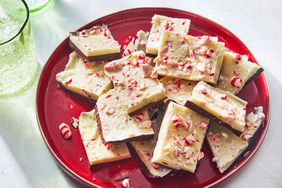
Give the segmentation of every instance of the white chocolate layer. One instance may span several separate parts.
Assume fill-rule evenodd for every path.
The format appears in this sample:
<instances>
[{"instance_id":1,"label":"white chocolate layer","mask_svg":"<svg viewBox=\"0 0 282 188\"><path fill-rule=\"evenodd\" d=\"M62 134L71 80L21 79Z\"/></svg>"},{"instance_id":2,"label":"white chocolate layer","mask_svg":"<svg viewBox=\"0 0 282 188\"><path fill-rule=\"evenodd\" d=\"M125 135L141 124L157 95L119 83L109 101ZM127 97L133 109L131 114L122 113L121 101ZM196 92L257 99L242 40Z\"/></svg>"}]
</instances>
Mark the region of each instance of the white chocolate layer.
<instances>
[{"instance_id":1,"label":"white chocolate layer","mask_svg":"<svg viewBox=\"0 0 282 188\"><path fill-rule=\"evenodd\" d=\"M167 98L172 100L179 104L184 105L185 105L188 99L192 94L193 89L196 84L196 82L180 79L169 77L164 77L159 80L163 85L164 86L167 97Z\"/></svg>"},{"instance_id":2,"label":"white chocolate layer","mask_svg":"<svg viewBox=\"0 0 282 188\"><path fill-rule=\"evenodd\" d=\"M247 147L248 146L248 142L243 141L240 137L236 136L233 132L221 125L213 123L209 126L207 136L206 136L210 147L214 156L213 161L216 162L218 168L221 173L222 173L232 165L233 163Z\"/></svg>"},{"instance_id":3,"label":"white chocolate layer","mask_svg":"<svg viewBox=\"0 0 282 188\"><path fill-rule=\"evenodd\" d=\"M153 55L157 55L160 43L160 38L163 31L174 31L180 33L184 35L188 34L189 29L191 21L189 19L175 18L159 15L154 15L152 18L152 25L148 39L147 45L146 48L146 53L149 54Z\"/></svg>"},{"instance_id":4,"label":"white chocolate layer","mask_svg":"<svg viewBox=\"0 0 282 188\"><path fill-rule=\"evenodd\" d=\"M212 115L216 117L220 120L231 126L232 128L241 132L244 131L246 110L247 102L234 95L229 92L224 91L220 89L213 87L204 82L199 82L193 89L192 95L189 99L189 101L201 108L205 111Z\"/></svg>"},{"instance_id":5,"label":"white chocolate layer","mask_svg":"<svg viewBox=\"0 0 282 188\"><path fill-rule=\"evenodd\" d=\"M246 118L246 122L244 131L242 132L240 136L243 140L247 141L252 138L255 133L256 133L260 126L262 126L262 123L265 117L265 114L263 112L263 107L261 106L259 107L255 107L253 111L248 114L247 114Z\"/></svg>"},{"instance_id":6,"label":"white chocolate layer","mask_svg":"<svg viewBox=\"0 0 282 188\"><path fill-rule=\"evenodd\" d=\"M146 50L146 46L149 34L143 31L144 30L139 30L134 38L133 36L131 40L128 44L124 50L123 55L121 56L126 56L131 54L132 53L136 51L143 51L145 54Z\"/></svg>"},{"instance_id":7,"label":"white chocolate layer","mask_svg":"<svg viewBox=\"0 0 282 188\"><path fill-rule=\"evenodd\" d=\"M170 168L186 170L190 172L194 173L199 159L203 156L201 149L209 121L208 119L193 111L181 105L177 104L173 102L170 102L165 113L160 130L158 137L157 144L153 155L152 162L166 166Z\"/></svg>"},{"instance_id":8,"label":"white chocolate layer","mask_svg":"<svg viewBox=\"0 0 282 188\"><path fill-rule=\"evenodd\" d=\"M155 60L157 72L163 76L167 76L189 80L196 81L203 81L211 83L216 84L218 80L222 64L223 55L224 49L224 43L218 41L216 37L201 36L203 37L199 38L196 37L165 31L162 33L158 56Z\"/></svg>"},{"instance_id":9,"label":"white chocolate layer","mask_svg":"<svg viewBox=\"0 0 282 188\"><path fill-rule=\"evenodd\" d=\"M128 149L125 143L113 144L105 144L103 143L100 135L98 130L95 112L95 110L93 110L89 112L82 112L79 118L79 129L82 140L88 159L90 165L94 165L103 163L116 161L118 160L125 159L130 157L130 154Z\"/></svg>"},{"instance_id":10,"label":"white chocolate layer","mask_svg":"<svg viewBox=\"0 0 282 188\"><path fill-rule=\"evenodd\" d=\"M72 52L69 57L69 60L64 71L61 72L56 75L56 80L67 89L78 94L88 97L92 99L97 100L99 96L107 92L112 86L111 79L104 74L104 68L105 62L88 62L82 59L79 55L74 52Z\"/></svg>"},{"instance_id":11,"label":"white chocolate layer","mask_svg":"<svg viewBox=\"0 0 282 188\"><path fill-rule=\"evenodd\" d=\"M156 144L156 141L153 139L149 139L151 140L138 141L134 141L130 142L130 143L138 155L139 157L142 162L153 176L158 177L162 177L166 175L171 172L171 170L153 163L151 161L153 154L154 149Z\"/></svg>"},{"instance_id":12,"label":"white chocolate layer","mask_svg":"<svg viewBox=\"0 0 282 188\"><path fill-rule=\"evenodd\" d=\"M217 86L216 87L226 91L228 91L234 94L236 94L244 87L246 82L255 75L260 68L260 66L252 62L248 61L248 57L226 50L224 53L224 55L221 74L220 73L220 78Z\"/></svg>"},{"instance_id":13,"label":"white chocolate layer","mask_svg":"<svg viewBox=\"0 0 282 188\"><path fill-rule=\"evenodd\" d=\"M149 118L148 113L146 110L140 113L135 116L131 117L128 115L127 110L126 103L127 97L123 96L120 91L118 87L109 91L105 94L101 96L98 100L96 104L97 109L101 126L101 133L106 143L111 142L118 142L131 139L132 140L142 137L154 136L154 132L152 128L151 122Z\"/></svg>"},{"instance_id":14,"label":"white chocolate layer","mask_svg":"<svg viewBox=\"0 0 282 188\"><path fill-rule=\"evenodd\" d=\"M105 72L112 80L115 86L120 86L124 89L119 90L126 99L125 103L126 103L128 109L128 113L132 113L145 106L162 100L167 97L166 96L163 85L155 77L154 79L152 75L154 71L153 68L146 60L144 52L140 51L132 53L132 54L121 59L112 61L105 66Z\"/></svg>"},{"instance_id":15,"label":"white chocolate layer","mask_svg":"<svg viewBox=\"0 0 282 188\"><path fill-rule=\"evenodd\" d=\"M104 55L111 54L120 53L120 46L117 41L114 40L112 35L110 31L106 25L101 25L103 26L95 26L89 29L83 30L78 32L74 32L70 33L70 41L87 57L99 56Z\"/></svg>"}]
</instances>

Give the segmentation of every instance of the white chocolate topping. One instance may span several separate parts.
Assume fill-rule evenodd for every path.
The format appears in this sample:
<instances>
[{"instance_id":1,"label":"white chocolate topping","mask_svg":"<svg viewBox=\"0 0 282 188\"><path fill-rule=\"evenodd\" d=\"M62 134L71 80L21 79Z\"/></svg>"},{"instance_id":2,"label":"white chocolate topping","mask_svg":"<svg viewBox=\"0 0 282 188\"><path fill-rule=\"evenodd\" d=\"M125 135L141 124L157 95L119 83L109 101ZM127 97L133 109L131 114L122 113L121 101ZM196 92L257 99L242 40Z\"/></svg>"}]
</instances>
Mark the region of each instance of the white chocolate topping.
<instances>
[{"instance_id":1,"label":"white chocolate topping","mask_svg":"<svg viewBox=\"0 0 282 188\"><path fill-rule=\"evenodd\" d=\"M132 37L131 41L127 44L126 48L125 48L122 56L127 56L136 51L140 51L140 50L144 52L145 54L146 50L146 46L148 38L149 33L143 32L145 31L141 30L137 32L136 36Z\"/></svg>"},{"instance_id":2,"label":"white chocolate topping","mask_svg":"<svg viewBox=\"0 0 282 188\"><path fill-rule=\"evenodd\" d=\"M128 113L131 113L143 107L152 103L158 102L166 97L163 85L154 77L154 72L153 68L146 60L144 52L140 51L132 53L132 54L121 59L112 61L105 66L105 72L112 80L115 86L120 86L121 90L119 90L126 99L125 102L128 108Z\"/></svg>"},{"instance_id":3,"label":"white chocolate topping","mask_svg":"<svg viewBox=\"0 0 282 188\"><path fill-rule=\"evenodd\" d=\"M105 55L110 54L120 53L120 46L117 41L114 40L112 35L110 31L106 25L101 25L103 26L95 26L89 29L83 30L78 32L74 32L70 33L70 40L85 56L89 57Z\"/></svg>"},{"instance_id":4,"label":"white chocolate topping","mask_svg":"<svg viewBox=\"0 0 282 188\"><path fill-rule=\"evenodd\" d=\"M224 43L218 41L216 37L203 36L199 38L166 31L164 31L162 35L157 58L154 60L156 64L157 73L163 76L167 76L189 80L196 81L203 81L211 83L216 84L218 80L221 68L223 56L224 48Z\"/></svg>"},{"instance_id":5,"label":"white chocolate topping","mask_svg":"<svg viewBox=\"0 0 282 188\"><path fill-rule=\"evenodd\" d=\"M79 129L82 140L88 159L90 165L94 165L109 162L111 162L131 157L128 149L125 143L111 144L105 144L103 143L100 135L98 130L95 112L95 110L93 110L89 112L82 112L79 118Z\"/></svg>"},{"instance_id":6,"label":"white chocolate topping","mask_svg":"<svg viewBox=\"0 0 282 188\"><path fill-rule=\"evenodd\" d=\"M262 124L262 123L265 118L265 114L263 112L263 107L261 106L259 107L255 107L253 111L248 114L247 113L246 119L245 130L241 133L240 137L244 140L247 141L251 138L253 137L253 136L257 131Z\"/></svg>"},{"instance_id":7,"label":"white chocolate topping","mask_svg":"<svg viewBox=\"0 0 282 188\"><path fill-rule=\"evenodd\" d=\"M198 160L203 157L203 153L200 151L202 145L209 121L208 119L193 111L181 105L177 104L173 102L170 102L165 113L160 130L156 147L153 155L152 162L159 164L164 165L170 168L186 170L194 173Z\"/></svg>"},{"instance_id":8,"label":"white chocolate topping","mask_svg":"<svg viewBox=\"0 0 282 188\"><path fill-rule=\"evenodd\" d=\"M244 86L247 81L253 76L255 75L260 68L260 66L256 64L249 61L247 56L245 56L226 50L224 53L222 68L219 81L216 87L226 91L228 91L234 94L237 94Z\"/></svg>"},{"instance_id":9,"label":"white chocolate topping","mask_svg":"<svg viewBox=\"0 0 282 188\"><path fill-rule=\"evenodd\" d=\"M120 92L120 88L116 88L109 91L105 94L101 96L98 100L96 104L101 125L101 133L103 136L105 142L118 142L130 139L135 139L139 137L149 136L153 136L154 132L152 128L150 119L146 110L138 114L142 114L142 116L135 115L137 116L130 117L127 112L127 107L126 105L127 97Z\"/></svg>"},{"instance_id":10,"label":"white chocolate topping","mask_svg":"<svg viewBox=\"0 0 282 188\"><path fill-rule=\"evenodd\" d=\"M164 86L167 97L172 100L179 104L184 105L185 105L188 99L192 94L192 91L194 87L196 84L196 82L180 79L168 77L164 77L160 79L160 81L163 85Z\"/></svg>"},{"instance_id":11,"label":"white chocolate topping","mask_svg":"<svg viewBox=\"0 0 282 188\"><path fill-rule=\"evenodd\" d=\"M213 161L216 162L218 168L221 173L222 173L232 165L233 163L247 147L248 146L248 142L243 141L240 137L235 135L233 132L221 125L217 124L211 124L208 129L207 138L210 147L214 156Z\"/></svg>"},{"instance_id":12,"label":"white chocolate topping","mask_svg":"<svg viewBox=\"0 0 282 188\"><path fill-rule=\"evenodd\" d=\"M159 46L160 44L160 38L163 31L171 31L180 33L184 35L188 34L189 29L191 21L189 19L175 18L168 17L160 15L154 15L152 18L152 25L147 44L146 49L146 53L148 54L157 55Z\"/></svg>"},{"instance_id":13,"label":"white chocolate topping","mask_svg":"<svg viewBox=\"0 0 282 188\"><path fill-rule=\"evenodd\" d=\"M64 71L61 72L56 75L56 80L67 89L78 94L88 97L92 99L97 100L99 96L108 91L112 86L111 79L107 76L106 76L104 72L104 68L105 62L89 62L84 60L80 57L74 52L72 52L69 57L69 60Z\"/></svg>"},{"instance_id":14,"label":"white chocolate topping","mask_svg":"<svg viewBox=\"0 0 282 188\"><path fill-rule=\"evenodd\" d=\"M156 144L156 141L153 139L149 139L151 140L138 141L134 141L130 142L130 143L142 161L142 162L153 176L160 177L162 177L168 174L171 170L156 164L152 163L151 161L153 154L154 149Z\"/></svg>"},{"instance_id":15,"label":"white chocolate topping","mask_svg":"<svg viewBox=\"0 0 282 188\"><path fill-rule=\"evenodd\" d=\"M232 128L237 130L241 132L244 131L245 123L246 108L247 102L234 95L229 92L224 91L220 89L212 87L206 83L201 81L195 86L193 90L192 95L188 100L201 108L210 114L216 117L220 120L231 126Z\"/></svg>"}]
</instances>

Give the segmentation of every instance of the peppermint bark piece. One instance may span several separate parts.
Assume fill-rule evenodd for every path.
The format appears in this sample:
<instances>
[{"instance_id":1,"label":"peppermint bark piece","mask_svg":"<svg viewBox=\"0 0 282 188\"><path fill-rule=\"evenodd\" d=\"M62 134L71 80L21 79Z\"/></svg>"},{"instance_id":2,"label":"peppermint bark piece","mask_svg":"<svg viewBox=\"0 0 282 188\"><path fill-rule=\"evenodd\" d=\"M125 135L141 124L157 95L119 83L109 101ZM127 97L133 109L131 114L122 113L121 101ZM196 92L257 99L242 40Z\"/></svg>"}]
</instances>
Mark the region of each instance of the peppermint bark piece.
<instances>
[{"instance_id":1,"label":"peppermint bark piece","mask_svg":"<svg viewBox=\"0 0 282 188\"><path fill-rule=\"evenodd\" d=\"M109 61L115 59L120 58L120 46L116 40L115 41L110 31L106 25L101 25L103 26L93 26L92 28L83 30L82 31L70 32L69 41L70 47L75 51L81 56L89 61L96 61L107 60Z\"/></svg>"},{"instance_id":2,"label":"peppermint bark piece","mask_svg":"<svg viewBox=\"0 0 282 188\"><path fill-rule=\"evenodd\" d=\"M191 96L185 105L192 109L221 124L225 124L238 131L242 132L244 131L246 110L247 102L234 95L229 92L224 91L220 89L212 87L206 83L201 81L194 88Z\"/></svg>"},{"instance_id":3,"label":"peppermint bark piece","mask_svg":"<svg viewBox=\"0 0 282 188\"><path fill-rule=\"evenodd\" d=\"M217 167L221 173L228 169L241 154L247 147L249 143L243 140L239 137L240 136L235 135L232 131L221 125L213 123L209 126L207 134L207 140L210 147L214 156L213 161L217 163Z\"/></svg>"},{"instance_id":4,"label":"peppermint bark piece","mask_svg":"<svg viewBox=\"0 0 282 188\"><path fill-rule=\"evenodd\" d=\"M221 173L222 173L228 169L241 154L247 147L250 140L257 131L262 124L265 116L263 112L263 107L255 107L253 111L249 113L246 117L246 126L243 133L241 133L240 137L236 135L231 131L221 125L214 123L209 126L207 136L206 136L210 147L214 156L213 161L217 163L217 167L218 167Z\"/></svg>"},{"instance_id":5,"label":"peppermint bark piece","mask_svg":"<svg viewBox=\"0 0 282 188\"><path fill-rule=\"evenodd\" d=\"M192 94L193 89L197 83L195 82L182 79L175 78L169 77L162 77L159 81L162 83L165 89L165 92L167 96L167 98L172 100L179 104L184 105L186 104L188 99Z\"/></svg>"},{"instance_id":6,"label":"peppermint bark piece","mask_svg":"<svg viewBox=\"0 0 282 188\"><path fill-rule=\"evenodd\" d=\"M152 121L152 126L154 130L155 134L153 139L148 140L136 141L129 142L138 157L137 160L139 163L144 174L148 177L154 178L158 177L162 177L166 175L171 172L171 170L162 166L156 164L151 162L151 161L156 144L157 140L158 133L161 125L161 121L163 117L163 113L158 113L158 114Z\"/></svg>"},{"instance_id":7,"label":"peppermint bark piece","mask_svg":"<svg viewBox=\"0 0 282 188\"><path fill-rule=\"evenodd\" d=\"M131 41L127 44L126 48L125 48L122 57L127 56L136 51L143 51L145 54L146 50L146 46L148 38L149 33L142 31L144 30L139 30L136 34L136 36L132 37Z\"/></svg>"},{"instance_id":8,"label":"peppermint bark piece","mask_svg":"<svg viewBox=\"0 0 282 188\"><path fill-rule=\"evenodd\" d=\"M225 44L221 42L218 42L218 38L214 37L203 36L199 38L166 31L162 33L159 49L158 57L154 60L156 64L156 69L159 75L167 76L189 80L194 81L203 81L208 82L213 84L217 84L222 64L224 48Z\"/></svg>"},{"instance_id":9,"label":"peppermint bark piece","mask_svg":"<svg viewBox=\"0 0 282 188\"><path fill-rule=\"evenodd\" d=\"M166 175L172 171L169 169L153 163L151 161L153 154L154 149L156 144L156 140L154 139L149 139L151 140L138 141L134 141L130 142L130 144L133 148L138 156L140 161L142 164L141 168L146 176L155 178L156 177L162 177Z\"/></svg>"},{"instance_id":10,"label":"peppermint bark piece","mask_svg":"<svg viewBox=\"0 0 282 188\"><path fill-rule=\"evenodd\" d=\"M128 158L130 158L130 153L125 143L111 144L104 144L99 133L97 123L95 112L95 110L93 110L89 112L82 112L79 118L79 130L82 140L88 159L90 166L104 163L111 162Z\"/></svg>"},{"instance_id":11,"label":"peppermint bark piece","mask_svg":"<svg viewBox=\"0 0 282 188\"><path fill-rule=\"evenodd\" d=\"M98 100L98 97L110 90L112 86L111 79L105 75L104 70L104 66L106 62L98 62L100 63L93 62L89 62L82 59L77 53L73 52L69 55L69 60L64 71L61 72L56 75L56 80L66 89L83 96L94 100Z\"/></svg>"},{"instance_id":12,"label":"peppermint bark piece","mask_svg":"<svg viewBox=\"0 0 282 188\"><path fill-rule=\"evenodd\" d=\"M107 143L117 142L142 139L148 139L153 137L154 133L147 111L143 111L136 115L137 116L130 117L127 112L127 105L126 107L127 96L122 95L118 87L109 91L105 94L101 96L98 100L96 104L97 114L98 126L100 130L103 141Z\"/></svg>"},{"instance_id":13,"label":"peppermint bark piece","mask_svg":"<svg viewBox=\"0 0 282 188\"><path fill-rule=\"evenodd\" d=\"M226 91L228 91L234 94L236 94L246 85L257 77L263 70L260 66L255 63L248 61L248 57L228 50L224 51L224 55L221 74L220 77L218 84L216 87Z\"/></svg>"},{"instance_id":14,"label":"peppermint bark piece","mask_svg":"<svg viewBox=\"0 0 282 188\"><path fill-rule=\"evenodd\" d=\"M203 153L200 151L202 146L202 145L209 121L208 119L193 111L181 105L177 104L173 102L170 102L166 110L158 136L157 144L153 154L152 162L169 167L169 168L186 170L187 171L194 173L199 159L203 158Z\"/></svg>"},{"instance_id":15,"label":"peppermint bark piece","mask_svg":"<svg viewBox=\"0 0 282 188\"><path fill-rule=\"evenodd\" d=\"M151 105L157 103L166 98L166 96L163 85L159 82L156 74L155 76L153 68L146 60L144 52L139 51L133 53L130 55L118 60L115 60L105 65L105 74L109 76L112 80L115 86L116 87L123 88L119 90L127 99L125 103L127 107L127 111L131 116L141 111Z\"/></svg>"},{"instance_id":16,"label":"peppermint bark piece","mask_svg":"<svg viewBox=\"0 0 282 188\"><path fill-rule=\"evenodd\" d=\"M173 18L165 16L155 14L152 18L152 25L148 39L147 45L146 48L146 54L153 55L151 56L156 56L159 48L161 35L163 31L172 31L177 32L184 35L188 34L188 33L190 26L190 22L192 22L188 19L178 18Z\"/></svg>"}]
</instances>

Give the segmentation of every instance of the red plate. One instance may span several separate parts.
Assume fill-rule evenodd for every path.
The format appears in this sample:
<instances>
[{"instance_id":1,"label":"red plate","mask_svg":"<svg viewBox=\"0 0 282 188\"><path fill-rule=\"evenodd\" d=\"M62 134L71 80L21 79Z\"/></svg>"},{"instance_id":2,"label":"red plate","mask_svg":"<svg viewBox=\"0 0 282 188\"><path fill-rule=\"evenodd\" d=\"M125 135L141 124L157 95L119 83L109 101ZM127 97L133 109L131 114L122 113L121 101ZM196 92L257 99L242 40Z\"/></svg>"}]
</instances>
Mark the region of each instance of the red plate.
<instances>
[{"instance_id":1,"label":"red plate","mask_svg":"<svg viewBox=\"0 0 282 188\"><path fill-rule=\"evenodd\" d=\"M113 163L98 166L90 169L80 136L79 131L71 127L73 135L72 139L67 141L61 137L58 127L61 122L71 123L71 117L79 117L80 113L84 111L89 111L93 109L94 105L83 99L73 95L58 87L55 77L57 73L63 70L68 60L68 56L72 50L70 48L68 44L68 39L65 39L57 48L50 57L43 70L40 79L37 92L37 113L40 131L46 144L50 151L64 171L72 177L85 185L107 187L121 187L120 182L116 182L117 179L129 176L132 187L201 187L214 185L231 176L245 165L257 150L261 144L267 131L269 115L269 95L264 75L260 74L259 78L251 83L238 95L248 101L248 110L251 110L253 107L263 105L266 116L263 127L259 131L244 156L240 157L232 168L221 175L212 160L212 156L206 142L203 147L205 156L199 163L196 172L193 174L183 172L173 173L163 178L151 179L144 176L140 170L138 165L134 158ZM165 8L136 8L122 11L103 17L88 24L80 29L90 28L91 26L104 24L108 25L113 35L120 43L126 39L129 35L134 35L139 30L149 31L151 26L150 22L151 18L154 14L159 14L174 17L190 18L192 22L189 33L192 35L205 35L218 36L221 41L225 42L227 47L239 53L248 55L251 61L256 62L255 58L247 48L238 38L225 28L212 21L198 15L188 12L180 10Z\"/></svg>"}]
</instances>

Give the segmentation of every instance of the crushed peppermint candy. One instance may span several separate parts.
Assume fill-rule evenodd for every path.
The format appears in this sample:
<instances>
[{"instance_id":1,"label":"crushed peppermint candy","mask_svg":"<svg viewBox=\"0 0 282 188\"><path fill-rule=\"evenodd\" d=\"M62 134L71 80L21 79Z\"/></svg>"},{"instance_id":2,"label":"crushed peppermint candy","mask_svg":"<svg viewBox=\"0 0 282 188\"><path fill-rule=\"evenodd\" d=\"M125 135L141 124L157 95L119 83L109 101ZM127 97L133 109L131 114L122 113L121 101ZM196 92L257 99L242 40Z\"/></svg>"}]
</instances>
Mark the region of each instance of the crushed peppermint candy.
<instances>
[{"instance_id":1,"label":"crushed peppermint candy","mask_svg":"<svg viewBox=\"0 0 282 188\"><path fill-rule=\"evenodd\" d=\"M111 115L115 113L115 109L114 108L108 107L106 111L107 116L108 115Z\"/></svg>"},{"instance_id":2,"label":"crushed peppermint candy","mask_svg":"<svg viewBox=\"0 0 282 188\"><path fill-rule=\"evenodd\" d=\"M156 163L151 163L151 166L155 169L160 169L161 168L160 165L154 164Z\"/></svg>"},{"instance_id":3,"label":"crushed peppermint candy","mask_svg":"<svg viewBox=\"0 0 282 188\"><path fill-rule=\"evenodd\" d=\"M71 79L66 82L65 83L66 86L72 83L72 79Z\"/></svg>"},{"instance_id":4,"label":"crushed peppermint candy","mask_svg":"<svg viewBox=\"0 0 282 188\"><path fill-rule=\"evenodd\" d=\"M111 72L115 72L121 70L123 68L123 64L122 63L118 61L113 61L115 62L111 62L105 65L104 68L106 71Z\"/></svg>"},{"instance_id":5,"label":"crushed peppermint candy","mask_svg":"<svg viewBox=\"0 0 282 188\"><path fill-rule=\"evenodd\" d=\"M115 145L114 144L104 143L104 144L108 151L109 150L113 150L115 147Z\"/></svg>"},{"instance_id":6,"label":"crushed peppermint candy","mask_svg":"<svg viewBox=\"0 0 282 188\"><path fill-rule=\"evenodd\" d=\"M231 77L231 85L234 87L238 88L242 87L243 82L238 76L235 76Z\"/></svg>"},{"instance_id":7,"label":"crushed peppermint candy","mask_svg":"<svg viewBox=\"0 0 282 188\"><path fill-rule=\"evenodd\" d=\"M254 134L247 133L242 135L242 139L245 141L250 139L253 135Z\"/></svg>"},{"instance_id":8,"label":"crushed peppermint candy","mask_svg":"<svg viewBox=\"0 0 282 188\"><path fill-rule=\"evenodd\" d=\"M185 141L187 145L191 145L195 143L196 141L196 139L194 135L193 134L189 134L189 135L185 137Z\"/></svg>"},{"instance_id":9,"label":"crushed peppermint candy","mask_svg":"<svg viewBox=\"0 0 282 188\"><path fill-rule=\"evenodd\" d=\"M220 133L215 133L217 134L213 134L211 137L211 140L216 142L217 141L220 139L221 135Z\"/></svg>"},{"instance_id":10,"label":"crushed peppermint candy","mask_svg":"<svg viewBox=\"0 0 282 188\"><path fill-rule=\"evenodd\" d=\"M153 69L153 67L151 65L147 64L142 64L141 67L142 70L145 78L150 77L152 73Z\"/></svg>"},{"instance_id":11,"label":"crushed peppermint candy","mask_svg":"<svg viewBox=\"0 0 282 188\"><path fill-rule=\"evenodd\" d=\"M224 138L228 138L228 134L224 132L221 132L221 134Z\"/></svg>"},{"instance_id":12,"label":"crushed peppermint candy","mask_svg":"<svg viewBox=\"0 0 282 188\"><path fill-rule=\"evenodd\" d=\"M129 178L126 178L122 180L121 185L125 188L130 188L130 185Z\"/></svg>"},{"instance_id":13,"label":"crushed peppermint candy","mask_svg":"<svg viewBox=\"0 0 282 188\"><path fill-rule=\"evenodd\" d=\"M172 121L173 125L177 128L178 126L182 126L182 118L178 115L173 115L172 117Z\"/></svg>"},{"instance_id":14,"label":"crushed peppermint candy","mask_svg":"<svg viewBox=\"0 0 282 188\"><path fill-rule=\"evenodd\" d=\"M134 116L137 121L138 122L142 122L144 118L144 113L142 112Z\"/></svg>"},{"instance_id":15,"label":"crushed peppermint candy","mask_svg":"<svg viewBox=\"0 0 282 188\"><path fill-rule=\"evenodd\" d=\"M189 145L186 140L186 137L179 135L178 136L174 136L173 139L170 140L167 146L165 146L165 148L167 151L166 155L170 155L170 156L175 158L177 161L186 163L187 164L194 164L197 162L198 158L198 154L197 150Z\"/></svg>"},{"instance_id":16,"label":"crushed peppermint candy","mask_svg":"<svg viewBox=\"0 0 282 188\"><path fill-rule=\"evenodd\" d=\"M209 123L209 119L208 121L204 121L200 124L198 125L199 129L203 129L202 130L206 129Z\"/></svg>"},{"instance_id":17,"label":"crushed peppermint candy","mask_svg":"<svg viewBox=\"0 0 282 188\"><path fill-rule=\"evenodd\" d=\"M227 95L225 94L224 93L221 97L222 100L226 100L227 99Z\"/></svg>"},{"instance_id":18,"label":"crushed peppermint candy","mask_svg":"<svg viewBox=\"0 0 282 188\"><path fill-rule=\"evenodd\" d=\"M146 120L148 121L144 121L142 124L142 128L151 128L152 126L152 124L150 120Z\"/></svg>"},{"instance_id":19,"label":"crushed peppermint candy","mask_svg":"<svg viewBox=\"0 0 282 188\"><path fill-rule=\"evenodd\" d=\"M149 76L152 78L158 78L158 74L156 69L154 68L152 71L151 75Z\"/></svg>"},{"instance_id":20,"label":"crushed peppermint candy","mask_svg":"<svg viewBox=\"0 0 282 188\"><path fill-rule=\"evenodd\" d=\"M198 160L202 160L200 159L204 158L205 155L204 152L199 152Z\"/></svg>"},{"instance_id":21,"label":"crushed peppermint candy","mask_svg":"<svg viewBox=\"0 0 282 188\"><path fill-rule=\"evenodd\" d=\"M174 128L183 127L188 130L192 127L192 122L188 121L184 119L178 115L174 114L172 117L172 124L176 127Z\"/></svg>"},{"instance_id":22,"label":"crushed peppermint candy","mask_svg":"<svg viewBox=\"0 0 282 188\"><path fill-rule=\"evenodd\" d=\"M65 123L61 123L59 126L59 128L60 132L63 137L63 138L67 140L71 138L72 134L72 133L69 126Z\"/></svg>"},{"instance_id":23,"label":"crushed peppermint candy","mask_svg":"<svg viewBox=\"0 0 282 188\"><path fill-rule=\"evenodd\" d=\"M77 128L79 125L79 120L73 117L72 116L71 125L75 128Z\"/></svg>"}]
</instances>

